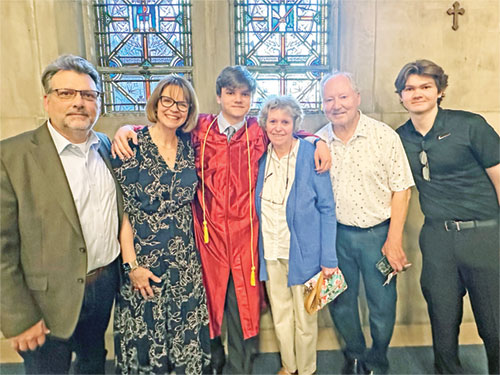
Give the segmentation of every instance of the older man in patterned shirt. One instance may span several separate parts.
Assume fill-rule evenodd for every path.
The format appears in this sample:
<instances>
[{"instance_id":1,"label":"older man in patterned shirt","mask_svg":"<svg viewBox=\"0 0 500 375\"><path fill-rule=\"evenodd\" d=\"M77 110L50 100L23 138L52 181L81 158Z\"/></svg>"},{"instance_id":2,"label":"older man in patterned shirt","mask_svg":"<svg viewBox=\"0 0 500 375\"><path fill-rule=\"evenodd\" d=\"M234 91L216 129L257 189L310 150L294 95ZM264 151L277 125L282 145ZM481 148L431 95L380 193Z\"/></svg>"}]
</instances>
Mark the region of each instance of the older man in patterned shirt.
<instances>
[{"instance_id":1,"label":"older man in patterned shirt","mask_svg":"<svg viewBox=\"0 0 500 375\"><path fill-rule=\"evenodd\" d=\"M387 125L366 116L359 111L360 94L351 75L342 71L325 76L321 83L324 111L330 122L316 133L329 144L333 165L330 171L335 200L338 224L337 239L337 250L339 265L344 274L349 287L335 302L329 305L331 315L345 343L345 362L342 373L346 374L367 373L387 373L389 366L387 358L387 349L390 342L395 321L396 301L396 280L384 286L385 277L375 268L377 262L384 254L395 271L402 271L408 262L402 246L403 229L410 196L410 188L414 184L407 158L398 135ZM370 330L373 341L372 347L367 351L358 313L358 296L360 273L363 277L369 311Z\"/></svg>"}]
</instances>

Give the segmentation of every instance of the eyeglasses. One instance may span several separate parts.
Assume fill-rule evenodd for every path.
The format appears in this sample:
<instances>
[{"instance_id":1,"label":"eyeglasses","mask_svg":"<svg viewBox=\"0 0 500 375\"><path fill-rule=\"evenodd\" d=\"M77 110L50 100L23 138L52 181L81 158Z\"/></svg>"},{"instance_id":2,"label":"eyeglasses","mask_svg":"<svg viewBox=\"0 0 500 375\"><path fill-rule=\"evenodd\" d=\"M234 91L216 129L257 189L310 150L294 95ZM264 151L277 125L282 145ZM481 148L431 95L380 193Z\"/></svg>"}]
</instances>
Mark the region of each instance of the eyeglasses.
<instances>
[{"instance_id":1,"label":"eyeglasses","mask_svg":"<svg viewBox=\"0 0 500 375\"><path fill-rule=\"evenodd\" d=\"M289 181L289 166L290 154L292 147L291 145L287 160L286 178L285 183L285 187L283 196L281 202L275 202L274 200L263 197L263 187L259 197L260 199L266 201L275 205L283 205L285 202L285 198L287 193ZM265 170L267 173L269 165L271 159L275 164L274 158L273 160L272 156L272 146L270 152L268 152L268 156ZM263 184L264 185L269 177L274 173L270 171L270 173L266 175L264 179Z\"/></svg>"},{"instance_id":2,"label":"eyeglasses","mask_svg":"<svg viewBox=\"0 0 500 375\"><path fill-rule=\"evenodd\" d=\"M425 150L422 150L419 155L419 159L422 166L422 176L425 181L430 181L430 172L428 158L427 154Z\"/></svg>"},{"instance_id":3,"label":"eyeglasses","mask_svg":"<svg viewBox=\"0 0 500 375\"><path fill-rule=\"evenodd\" d=\"M287 164L287 175L285 185L284 193L282 198L280 202L277 202L271 199L266 199L268 198L263 197L263 192L262 190L259 196L260 199L273 204L276 205L283 205L285 201L286 194L287 192L289 179L288 176L288 161ZM264 178L264 183L266 182L267 178L269 178L272 174L272 172Z\"/></svg>"},{"instance_id":4,"label":"eyeglasses","mask_svg":"<svg viewBox=\"0 0 500 375\"><path fill-rule=\"evenodd\" d=\"M187 112L191 106L191 104L185 101L176 101L170 97L166 96L160 96L160 101L163 106L167 108L171 108L175 103L177 108L180 112Z\"/></svg>"},{"instance_id":5,"label":"eyeglasses","mask_svg":"<svg viewBox=\"0 0 500 375\"><path fill-rule=\"evenodd\" d=\"M71 100L75 98L77 93L80 93L82 99L93 102L95 102L98 98L101 93L95 90L79 90L64 88L60 89L50 89L49 93L55 92L58 98L62 100Z\"/></svg>"}]
</instances>

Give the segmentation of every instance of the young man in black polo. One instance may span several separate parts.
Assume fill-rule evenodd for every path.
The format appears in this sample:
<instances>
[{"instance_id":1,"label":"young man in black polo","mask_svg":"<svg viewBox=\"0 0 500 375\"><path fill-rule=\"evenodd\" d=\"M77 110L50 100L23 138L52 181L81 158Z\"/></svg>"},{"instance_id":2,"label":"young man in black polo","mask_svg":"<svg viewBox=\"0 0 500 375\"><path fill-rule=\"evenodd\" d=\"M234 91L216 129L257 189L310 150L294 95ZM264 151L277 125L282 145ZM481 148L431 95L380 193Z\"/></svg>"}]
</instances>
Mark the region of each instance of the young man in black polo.
<instances>
[{"instance_id":1,"label":"young man in black polo","mask_svg":"<svg viewBox=\"0 0 500 375\"><path fill-rule=\"evenodd\" d=\"M448 78L441 67L428 60L419 60L405 65L394 82L402 104L409 111L410 119L397 130L403 142L420 196L421 207L426 219L420 235L420 245L423 257L421 284L431 321L435 359L435 368L438 373L463 373L458 354L458 337L463 309L463 296L468 292L479 333L485 344L490 373L499 373L499 213L500 191L500 144L498 134L481 116L470 112L442 109L439 105L443 98Z\"/></svg>"}]
</instances>

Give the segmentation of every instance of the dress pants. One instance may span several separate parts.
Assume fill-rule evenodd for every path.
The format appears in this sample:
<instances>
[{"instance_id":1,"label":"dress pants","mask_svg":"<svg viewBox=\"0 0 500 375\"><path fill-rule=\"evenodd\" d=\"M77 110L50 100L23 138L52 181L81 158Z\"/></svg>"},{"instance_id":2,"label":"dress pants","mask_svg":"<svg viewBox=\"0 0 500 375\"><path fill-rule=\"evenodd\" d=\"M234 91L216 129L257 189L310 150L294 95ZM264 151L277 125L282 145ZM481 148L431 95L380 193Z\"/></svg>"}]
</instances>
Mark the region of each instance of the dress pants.
<instances>
[{"instance_id":1,"label":"dress pants","mask_svg":"<svg viewBox=\"0 0 500 375\"><path fill-rule=\"evenodd\" d=\"M276 336L279 344L282 365L288 372L293 373L297 371L301 375L310 375L316 372L316 355L318 330L317 313L311 315L306 312L304 305L304 285L287 286L288 280L288 260L280 259L272 261L266 261L266 266L269 279L266 284Z\"/></svg>"},{"instance_id":2,"label":"dress pants","mask_svg":"<svg viewBox=\"0 0 500 375\"><path fill-rule=\"evenodd\" d=\"M245 340L243 335L234 283L231 273L230 275L227 288L225 305L224 310L224 317L227 326L228 354L228 365L225 373L234 374L252 374L253 359L258 350L258 335ZM225 355L220 336L211 340L211 344L212 368L219 369L225 362Z\"/></svg>"},{"instance_id":3,"label":"dress pants","mask_svg":"<svg viewBox=\"0 0 500 375\"><path fill-rule=\"evenodd\" d=\"M70 371L72 352L76 353L75 374L104 374L105 370L106 351L104 337L109 321L112 307L119 285L119 264L116 259L111 265L106 266L92 282L88 282L85 288L84 298L78 322L74 332L68 341L47 335L45 344L33 351L18 352L23 357L26 374L66 374Z\"/></svg>"},{"instance_id":4,"label":"dress pants","mask_svg":"<svg viewBox=\"0 0 500 375\"><path fill-rule=\"evenodd\" d=\"M376 267L376 263L382 256L381 249L387 238L389 223L385 222L374 227L365 229L338 224L337 231L337 252L339 267L342 271L348 286L347 290L329 305L330 312L333 320L345 343L344 354L347 360L357 359L376 373L387 373L389 366L387 352L394 328L396 312L396 282L395 277L388 286L383 286L385 278ZM369 317L370 331L373 342L372 347L367 350L359 316L358 301L360 273L363 277L369 311Z\"/></svg>"},{"instance_id":5,"label":"dress pants","mask_svg":"<svg viewBox=\"0 0 500 375\"><path fill-rule=\"evenodd\" d=\"M458 337L463 311L463 297L468 291L479 334L485 345L490 373L499 374L499 230L498 226L460 230L446 231L443 224L425 222L420 235L420 245L423 257L421 285L428 307L432 330L435 368L438 373L462 373L463 369L458 356Z\"/></svg>"}]
</instances>

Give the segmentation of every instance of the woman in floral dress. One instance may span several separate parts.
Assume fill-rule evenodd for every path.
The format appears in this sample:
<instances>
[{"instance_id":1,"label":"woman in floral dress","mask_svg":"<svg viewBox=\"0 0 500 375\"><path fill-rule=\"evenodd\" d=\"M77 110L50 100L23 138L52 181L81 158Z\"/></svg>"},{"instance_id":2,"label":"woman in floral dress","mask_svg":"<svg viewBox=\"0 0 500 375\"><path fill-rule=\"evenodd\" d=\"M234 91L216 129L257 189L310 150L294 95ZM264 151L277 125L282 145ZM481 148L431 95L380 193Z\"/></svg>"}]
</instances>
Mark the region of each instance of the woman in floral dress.
<instances>
[{"instance_id":1,"label":"woman in floral dress","mask_svg":"<svg viewBox=\"0 0 500 375\"><path fill-rule=\"evenodd\" d=\"M120 237L124 274L123 281L115 308L115 346L117 372L125 374L133 373L164 374L174 371L178 374L201 374L210 364L208 321L205 292L202 282L201 265L193 234L191 205L197 185L194 154L189 133L196 125L198 110L198 102L192 86L182 77L172 75L158 83L148 102L146 108L148 120L155 124L138 131L138 145L133 145L134 157L124 161L113 159L113 167L123 190L126 215L123 222Z\"/></svg>"}]
</instances>

